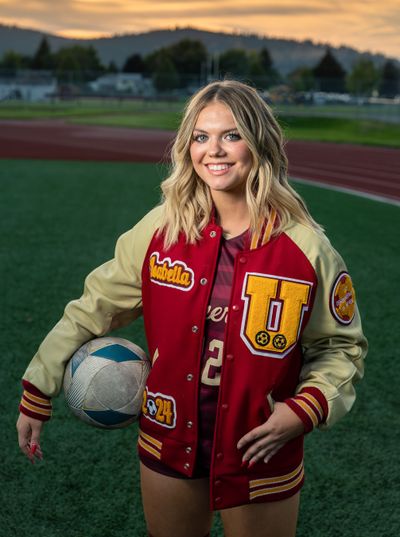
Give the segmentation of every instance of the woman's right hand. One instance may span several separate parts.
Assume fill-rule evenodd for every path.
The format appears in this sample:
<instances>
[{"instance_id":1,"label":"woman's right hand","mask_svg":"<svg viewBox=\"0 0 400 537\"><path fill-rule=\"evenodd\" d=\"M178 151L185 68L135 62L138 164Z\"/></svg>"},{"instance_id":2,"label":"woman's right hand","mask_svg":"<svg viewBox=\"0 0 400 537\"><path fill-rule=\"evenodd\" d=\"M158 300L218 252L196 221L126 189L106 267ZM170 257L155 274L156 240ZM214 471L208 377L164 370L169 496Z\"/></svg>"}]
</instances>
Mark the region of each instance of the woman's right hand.
<instances>
[{"instance_id":1,"label":"woman's right hand","mask_svg":"<svg viewBox=\"0 0 400 537\"><path fill-rule=\"evenodd\" d=\"M33 465L35 461L35 457L42 461L43 456L40 445L40 436L43 425L44 422L30 417L22 413L20 413L16 426L18 433L18 440L21 451L25 454Z\"/></svg>"}]
</instances>

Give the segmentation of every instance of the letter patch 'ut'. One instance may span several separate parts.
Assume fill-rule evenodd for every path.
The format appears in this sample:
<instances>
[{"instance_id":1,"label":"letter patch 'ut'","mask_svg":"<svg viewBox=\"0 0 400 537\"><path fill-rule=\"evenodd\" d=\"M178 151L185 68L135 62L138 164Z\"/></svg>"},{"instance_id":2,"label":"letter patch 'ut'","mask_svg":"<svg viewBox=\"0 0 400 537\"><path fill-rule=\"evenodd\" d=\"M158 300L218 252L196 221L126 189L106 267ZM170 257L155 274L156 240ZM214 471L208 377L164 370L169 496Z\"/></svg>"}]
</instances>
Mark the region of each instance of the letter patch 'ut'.
<instances>
[{"instance_id":1,"label":"letter patch 'ut'","mask_svg":"<svg viewBox=\"0 0 400 537\"><path fill-rule=\"evenodd\" d=\"M242 296L245 302L241 331L241 337L249 349L253 354L278 358L284 358L297 342L301 328L304 312L308 310L313 283L305 281L283 278L277 276L254 273L247 273L244 282Z\"/></svg>"}]
</instances>

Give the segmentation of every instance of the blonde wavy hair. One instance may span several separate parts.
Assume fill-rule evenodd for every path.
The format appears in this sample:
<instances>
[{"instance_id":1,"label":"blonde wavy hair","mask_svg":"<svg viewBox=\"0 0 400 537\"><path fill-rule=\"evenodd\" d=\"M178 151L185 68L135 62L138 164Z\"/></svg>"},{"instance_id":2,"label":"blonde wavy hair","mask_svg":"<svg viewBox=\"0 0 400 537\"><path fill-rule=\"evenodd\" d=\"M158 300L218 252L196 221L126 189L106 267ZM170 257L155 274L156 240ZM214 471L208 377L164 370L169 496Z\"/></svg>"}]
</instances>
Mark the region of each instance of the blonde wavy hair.
<instances>
[{"instance_id":1,"label":"blonde wavy hair","mask_svg":"<svg viewBox=\"0 0 400 537\"><path fill-rule=\"evenodd\" d=\"M319 232L323 229L313 220L303 200L288 183L287 172L288 165L282 132L271 110L255 89L241 82L232 80L213 81L198 91L187 103L179 129L173 145L171 154L172 166L170 174L161 184L162 194L163 214L159 231L165 234L166 249L177 241L180 233L183 232L188 243L193 243L201 238L201 232L210 220L213 206L210 190L203 180L199 178L193 167L190 154L193 133L199 113L208 105L214 102L222 103L231 111L239 134L246 143L252 155L252 166L246 184L246 200L249 211L251 232L258 231L264 219L269 217L271 210L275 208L278 218L278 224L274 231L274 235L279 234L293 219Z\"/></svg>"}]
</instances>

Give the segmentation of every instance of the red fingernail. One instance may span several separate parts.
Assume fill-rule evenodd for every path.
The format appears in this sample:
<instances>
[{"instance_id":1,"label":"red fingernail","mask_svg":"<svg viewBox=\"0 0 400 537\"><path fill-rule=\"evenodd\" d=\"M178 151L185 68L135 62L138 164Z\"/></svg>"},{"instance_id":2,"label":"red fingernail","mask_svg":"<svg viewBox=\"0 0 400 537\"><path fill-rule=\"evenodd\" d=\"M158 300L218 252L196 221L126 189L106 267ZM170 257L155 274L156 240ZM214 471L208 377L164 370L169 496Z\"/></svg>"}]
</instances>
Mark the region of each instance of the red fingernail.
<instances>
[{"instance_id":1,"label":"red fingernail","mask_svg":"<svg viewBox=\"0 0 400 537\"><path fill-rule=\"evenodd\" d=\"M37 445L36 443L32 443L31 446L31 450L30 450L32 455L34 455L36 451L38 446Z\"/></svg>"},{"instance_id":2,"label":"red fingernail","mask_svg":"<svg viewBox=\"0 0 400 537\"><path fill-rule=\"evenodd\" d=\"M242 467L247 467L248 463L248 461L246 460L242 460L241 467L244 468Z\"/></svg>"},{"instance_id":3,"label":"red fingernail","mask_svg":"<svg viewBox=\"0 0 400 537\"><path fill-rule=\"evenodd\" d=\"M248 466L248 469L252 468L255 464L257 462L255 461L251 461Z\"/></svg>"}]
</instances>

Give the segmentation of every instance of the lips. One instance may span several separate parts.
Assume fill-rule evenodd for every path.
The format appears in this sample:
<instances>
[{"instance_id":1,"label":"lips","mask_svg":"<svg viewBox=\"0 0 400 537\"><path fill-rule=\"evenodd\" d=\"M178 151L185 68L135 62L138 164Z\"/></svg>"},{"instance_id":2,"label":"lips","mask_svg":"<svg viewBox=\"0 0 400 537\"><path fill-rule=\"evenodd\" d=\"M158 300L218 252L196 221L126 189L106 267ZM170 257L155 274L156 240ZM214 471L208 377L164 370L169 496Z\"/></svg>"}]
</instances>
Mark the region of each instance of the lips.
<instances>
[{"instance_id":1,"label":"lips","mask_svg":"<svg viewBox=\"0 0 400 537\"><path fill-rule=\"evenodd\" d=\"M212 172L221 172L226 171L233 166L231 165L233 164L225 163L217 164L213 164L209 163L211 164L206 164L207 169Z\"/></svg>"}]
</instances>

